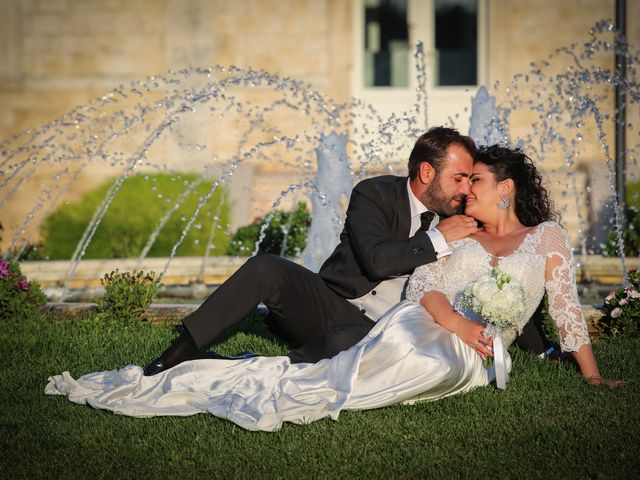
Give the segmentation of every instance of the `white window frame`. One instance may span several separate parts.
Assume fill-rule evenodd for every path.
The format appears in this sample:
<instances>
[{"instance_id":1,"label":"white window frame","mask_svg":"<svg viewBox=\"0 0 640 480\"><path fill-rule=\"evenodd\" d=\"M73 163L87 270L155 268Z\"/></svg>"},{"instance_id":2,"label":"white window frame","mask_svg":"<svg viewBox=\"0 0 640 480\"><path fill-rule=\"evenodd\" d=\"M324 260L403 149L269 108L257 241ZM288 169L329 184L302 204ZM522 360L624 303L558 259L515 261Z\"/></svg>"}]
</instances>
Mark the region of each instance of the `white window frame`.
<instances>
[{"instance_id":1,"label":"white window frame","mask_svg":"<svg viewBox=\"0 0 640 480\"><path fill-rule=\"evenodd\" d=\"M425 60L427 71L427 118L430 125L451 125L450 118L454 120L455 126L464 134L468 129L470 111L465 112L464 107L470 107L470 99L476 93L478 86L487 83L488 71L488 0L478 0L478 30L477 85L453 86L436 86L435 82L437 53L435 49L435 19L434 0L408 0L409 54L408 69L408 87L364 87L364 16L365 0L353 0L353 67L351 78L351 86L354 97L371 104L383 116L411 110L415 103L417 83L416 77L415 46L418 40L424 41Z\"/></svg>"}]
</instances>

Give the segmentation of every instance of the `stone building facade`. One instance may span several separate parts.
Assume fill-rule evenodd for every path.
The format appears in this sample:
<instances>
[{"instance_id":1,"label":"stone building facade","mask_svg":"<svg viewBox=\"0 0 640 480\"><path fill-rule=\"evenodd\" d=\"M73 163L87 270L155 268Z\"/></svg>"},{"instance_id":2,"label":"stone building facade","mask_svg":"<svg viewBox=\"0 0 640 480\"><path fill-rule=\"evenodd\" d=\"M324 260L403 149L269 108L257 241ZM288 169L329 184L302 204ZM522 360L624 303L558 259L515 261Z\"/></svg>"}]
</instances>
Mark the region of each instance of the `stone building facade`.
<instances>
[{"instance_id":1,"label":"stone building facade","mask_svg":"<svg viewBox=\"0 0 640 480\"><path fill-rule=\"evenodd\" d=\"M223 65L269 71L310 84L310 88L336 103L349 102L352 97L364 98L381 109L410 109L415 95L415 78L410 78L404 90L364 88L363 83L363 61L362 44L364 9L380 3L375 0L0 0L0 141L53 120L73 109L105 94L116 86L185 67ZM588 41L588 32L598 20L614 18L614 0L478 0L478 84L488 85L499 101L509 96L508 86L517 74L531 70L530 63L543 61L558 48ZM242 168L229 188L234 205L233 228L249 222L257 215L269 210L277 196L299 177L295 162L276 163L262 160ZM460 88L440 88L433 85L431 45L427 40L427 111L430 124L452 123L464 131L468 126L468 109L462 107L476 91L477 85ZM3 249L32 207L31 200L55 173L57 167L41 163L3 205L0 219L5 228ZM584 195L590 185L605 174L604 154L594 130L587 130L579 158L574 159L575 186ZM407 0L410 45L422 35L432 36L434 0ZM558 203L573 203L575 198L566 198L566 184L556 179L566 177L564 155L560 150L548 152L544 167ZM80 175L76 186L63 194L62 200L72 200L118 171L108 166L95 166ZM628 39L633 46L640 47L640 2L628 2ZM515 111L511 117L511 138L525 137L534 120L531 113ZM571 231L583 230L590 214L585 204L566 217ZM281 129L291 134L308 129L307 120L289 119L285 113L271 120L289 126ZM628 144L638 145L638 104L628 112ZM275 97L269 90L244 93L251 102L270 101ZM203 166L196 160L170 164L171 169L201 171ZM401 171L409 146L399 150L393 163ZM604 128L612 146L613 130L610 122ZM603 57L602 68L611 68L614 59ZM370 168L371 175L385 170L384 165ZM560 61L559 70L567 68L566 59ZM636 162L629 173L638 175ZM216 158L224 159L224 147ZM521 84L520 89L536 88Z\"/></svg>"}]
</instances>

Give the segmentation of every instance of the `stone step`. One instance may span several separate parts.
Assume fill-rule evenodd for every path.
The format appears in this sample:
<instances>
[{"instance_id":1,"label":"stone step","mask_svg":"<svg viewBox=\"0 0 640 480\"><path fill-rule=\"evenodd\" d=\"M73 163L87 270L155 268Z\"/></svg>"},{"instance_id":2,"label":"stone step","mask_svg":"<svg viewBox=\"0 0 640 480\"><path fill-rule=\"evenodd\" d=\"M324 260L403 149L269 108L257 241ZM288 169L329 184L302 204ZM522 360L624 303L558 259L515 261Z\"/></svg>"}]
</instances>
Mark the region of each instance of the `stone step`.
<instances>
[{"instance_id":1,"label":"stone step","mask_svg":"<svg viewBox=\"0 0 640 480\"><path fill-rule=\"evenodd\" d=\"M175 257L162 281L163 285L188 285L194 283L202 283L208 285L218 285L222 283L247 261L248 257L233 257L220 256L208 258L205 262L201 257ZM100 287L100 280L105 274L117 269L122 272L138 270L153 271L157 274L163 271L167 262L167 258L147 258L139 267L137 259L82 260L77 269L70 288ZM605 284L619 285L622 281L622 266L619 258L596 255L576 255L577 275L578 282L587 281L595 281ZM64 286L71 263L66 260L56 261L28 261L20 264L23 273L30 280L36 281L44 287ZM630 257L625 260L627 269L640 268L640 257ZM300 264L300 259L291 259Z\"/></svg>"},{"instance_id":2,"label":"stone step","mask_svg":"<svg viewBox=\"0 0 640 480\"><path fill-rule=\"evenodd\" d=\"M145 312L145 318L152 323L163 323L168 322L175 323L179 323L181 319L196 310L200 304L184 304L156 303L150 305ZM63 319L72 318L79 315L88 315L97 313L98 309L96 303L47 303L40 310L56 318ZM595 326L598 320L604 315L595 305L582 305L583 312L591 337L595 336L596 332ZM267 308L261 305L257 309L258 313L262 313L266 314Z\"/></svg>"}]
</instances>

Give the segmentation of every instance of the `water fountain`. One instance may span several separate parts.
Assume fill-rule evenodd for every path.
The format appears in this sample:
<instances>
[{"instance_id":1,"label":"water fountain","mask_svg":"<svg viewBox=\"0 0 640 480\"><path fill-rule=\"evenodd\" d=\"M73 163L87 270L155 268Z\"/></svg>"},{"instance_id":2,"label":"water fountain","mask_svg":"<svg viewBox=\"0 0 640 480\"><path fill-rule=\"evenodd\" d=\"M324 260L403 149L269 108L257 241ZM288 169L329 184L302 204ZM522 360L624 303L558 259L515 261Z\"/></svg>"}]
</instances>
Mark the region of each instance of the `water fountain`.
<instances>
[{"instance_id":1,"label":"water fountain","mask_svg":"<svg viewBox=\"0 0 640 480\"><path fill-rule=\"evenodd\" d=\"M616 177L612 148L613 130L620 122L619 111L611 109L613 100L612 92L617 87L626 94L628 111L633 113L633 118L638 118L640 91L637 74L637 66L640 59L637 48L628 44L609 21L600 21L589 31L590 41L582 45L574 44L559 48L545 59L531 64L531 70L526 74L516 75L505 89L505 99L496 110L494 128L506 141L520 145L536 160L542 161L549 156L549 150L555 150L565 161L558 170L567 178L559 182L562 196L575 204L586 203L599 218L592 218L590 230L583 229L589 222L579 208L575 211L578 223L578 234L574 239L577 252L583 256L598 252L603 237L611 230L618 232L616 242L622 268L622 279L627 276L622 231L623 205L619 205L616 189ZM583 141L590 136L598 140L599 154L604 160L605 170L600 172L600 183L608 186L599 193L606 201L593 198L594 182L583 189L578 187L579 160L588 153ZM638 147L638 135L628 135L633 140L626 145L627 166L626 177L628 182L639 180ZM507 126L513 115L533 115L531 129L519 138L509 137ZM594 59L605 56L613 60L615 54L625 57L630 67L624 78L615 64L609 69L592 66ZM523 95L523 85L536 93L532 96ZM635 125L628 123L620 127L632 133ZM563 69L558 68L559 60L568 60ZM628 199L638 205L640 199Z\"/></svg>"},{"instance_id":2,"label":"water fountain","mask_svg":"<svg viewBox=\"0 0 640 480\"><path fill-rule=\"evenodd\" d=\"M340 228L349 188L373 168L403 175L408 150L424 127L426 94L424 87L427 75L420 46L417 51L419 85L415 109L383 118L370 106L358 100L340 104L319 94L300 82L263 71L233 67L189 68L118 86L110 92L48 124L20 133L0 143L0 206L11 200L38 168L52 171L50 180L41 188L22 224L11 233L11 242L4 255L19 255L37 235L44 219L89 171L96 170L116 178L77 245L64 281L66 295L78 266L109 207L127 177L153 171L177 174L183 170L196 170L208 178L216 178L210 190L202 196L171 251L167 251L162 273L167 273L178 249L214 190L239 183L236 179L262 162L296 176L272 203L272 210L304 195L309 196L314 215L308 251L303 254L304 263L317 270L332 241L319 238L330 231L334 240ZM565 202L564 213L575 211L578 221L577 251L583 255L595 253L595 233L584 229L586 222L580 205L589 204L588 192L578 187L578 161L584 153L583 139L591 135L598 139L607 168L613 214L607 227L620 228L619 207L615 202L609 129L615 118L609 106L611 85L620 84L627 90L628 108L639 109L640 89L637 80L638 51L622 42L614 42L612 28L607 22L600 22L591 30L589 43L561 48L544 60L531 65L531 71L516 76L508 86L493 85L490 92L482 86L474 99L471 134L481 143L503 141L519 145L544 166L550 157L563 158L555 168L565 172L559 189ZM134 264L143 267L149 249L165 222L196 184L188 184L180 197L157 199L165 204L166 212ZM593 60L603 55L613 55L614 48L623 49L629 63L627 80L617 77L615 71L601 69ZM627 147L628 179L638 179L637 142ZM511 119L520 116L531 119L525 132L510 131ZM210 212L210 230L229 227L219 224L217 212ZM200 272L211 255L208 242L203 256ZM554 70L556 62L566 65L562 71ZM314 169L314 157L318 157L319 165ZM624 271L624 255L620 255Z\"/></svg>"},{"instance_id":3,"label":"water fountain","mask_svg":"<svg viewBox=\"0 0 640 480\"><path fill-rule=\"evenodd\" d=\"M318 167L315 184L318 191L323 193L311 196L312 209L314 213L313 220L308 233L308 242L305 250L302 255L303 264L313 271L319 271L321 264L330 254L334 246L338 244L340 233L342 229L345 209L353 186L351 182L351 171L346 150L347 136L333 132L329 135L322 138L322 142L316 151Z\"/></svg>"}]
</instances>

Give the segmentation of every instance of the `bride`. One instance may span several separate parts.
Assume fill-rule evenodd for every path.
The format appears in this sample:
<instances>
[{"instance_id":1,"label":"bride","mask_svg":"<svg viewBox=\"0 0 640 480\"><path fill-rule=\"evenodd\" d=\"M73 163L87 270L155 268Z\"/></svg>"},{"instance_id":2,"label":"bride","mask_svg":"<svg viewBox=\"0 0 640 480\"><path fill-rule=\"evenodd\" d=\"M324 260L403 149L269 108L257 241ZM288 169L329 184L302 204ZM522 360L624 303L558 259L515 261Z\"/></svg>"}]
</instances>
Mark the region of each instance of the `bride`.
<instances>
[{"instance_id":1,"label":"bride","mask_svg":"<svg viewBox=\"0 0 640 480\"><path fill-rule=\"evenodd\" d=\"M533 313L546 291L549 302L549 312L557 328L562 349L572 353L585 379L592 385L605 384L614 388L624 383L603 378L598 369L577 295L572 251L565 232L556 221L540 175L528 157L520 151L498 146L482 148L476 158L465 213L481 222L484 228L472 236L452 242L453 255L416 269L408 283L405 300L390 309L358 344L332 358L315 363L291 364L289 357L256 357L239 360L198 360L185 362L154 376L143 376L142 368L133 365L117 370L87 374L75 381L68 372L50 377L44 393L67 396L72 401L130 416L189 415L205 412L228 419L249 430L275 431L285 422L304 423L326 417L336 419L342 410L372 409L397 403L439 399L490 384L495 379L495 368L485 366L484 357L492 355L492 339L485 335L482 319L464 308L463 293L468 285L497 266L521 285L524 292L525 314L519 323L502 331L501 339L507 347ZM506 369L512 365L506 353Z\"/></svg>"}]
</instances>

